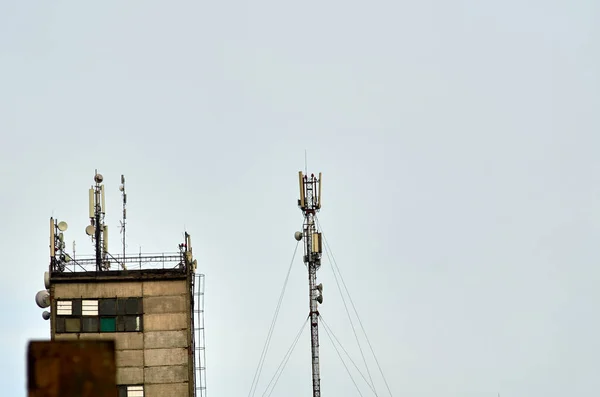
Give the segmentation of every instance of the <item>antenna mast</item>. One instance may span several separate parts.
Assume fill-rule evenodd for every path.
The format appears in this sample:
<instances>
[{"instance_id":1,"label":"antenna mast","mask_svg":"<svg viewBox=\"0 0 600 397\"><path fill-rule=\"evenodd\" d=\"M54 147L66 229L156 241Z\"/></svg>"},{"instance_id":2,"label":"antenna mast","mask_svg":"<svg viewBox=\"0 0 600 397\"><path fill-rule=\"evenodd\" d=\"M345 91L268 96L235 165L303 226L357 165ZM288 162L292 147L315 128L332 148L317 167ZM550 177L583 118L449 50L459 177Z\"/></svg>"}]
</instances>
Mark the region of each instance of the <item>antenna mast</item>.
<instances>
[{"instance_id":1,"label":"antenna mast","mask_svg":"<svg viewBox=\"0 0 600 397\"><path fill-rule=\"evenodd\" d=\"M303 232L297 232L296 237L297 241L304 240L304 261L308 269L309 281L309 295L311 330L312 375L313 397L320 397L320 375L319 352L318 323L319 316L318 305L322 303L323 299L322 292L322 284L316 285L316 273L321 264L322 245L321 238L321 234L317 229L315 222L316 213L321 207L321 172L317 180L313 173L309 178L300 171L299 176L300 197L298 204L303 213L304 217Z\"/></svg>"},{"instance_id":2,"label":"antenna mast","mask_svg":"<svg viewBox=\"0 0 600 397\"><path fill-rule=\"evenodd\" d=\"M95 184L89 191L89 215L91 225L86 228L86 233L93 237L95 243L96 263L96 271L100 271L104 270L103 261L106 257L108 250L108 241L107 237L108 233L107 227L104 225L105 205L104 186L101 184L103 180L103 176L97 172L96 169L94 178Z\"/></svg>"},{"instance_id":3,"label":"antenna mast","mask_svg":"<svg viewBox=\"0 0 600 397\"><path fill-rule=\"evenodd\" d=\"M125 190L125 180L124 175L121 175L121 184L119 189L122 193L123 209L121 225L122 240L123 260L125 260L126 248L126 233L125 235L126 227L126 200L127 198ZM124 262L123 265L124 267Z\"/></svg>"}]
</instances>

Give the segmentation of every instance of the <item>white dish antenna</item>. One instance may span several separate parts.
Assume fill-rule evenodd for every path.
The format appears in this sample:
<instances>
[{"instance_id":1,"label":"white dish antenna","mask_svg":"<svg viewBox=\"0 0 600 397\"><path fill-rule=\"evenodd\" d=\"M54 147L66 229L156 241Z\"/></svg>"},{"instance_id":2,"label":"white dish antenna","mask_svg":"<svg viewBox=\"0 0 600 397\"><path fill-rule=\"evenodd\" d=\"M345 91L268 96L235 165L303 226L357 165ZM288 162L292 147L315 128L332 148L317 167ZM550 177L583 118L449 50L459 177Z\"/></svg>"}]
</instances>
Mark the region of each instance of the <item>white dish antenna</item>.
<instances>
[{"instance_id":1,"label":"white dish antenna","mask_svg":"<svg viewBox=\"0 0 600 397\"><path fill-rule=\"evenodd\" d=\"M51 313L48 311L44 311L42 314L43 319L45 320L49 320L51 316Z\"/></svg>"},{"instance_id":2,"label":"white dish antenna","mask_svg":"<svg viewBox=\"0 0 600 397\"><path fill-rule=\"evenodd\" d=\"M67 230L68 228L68 224L66 222L62 221L58 223L58 227L59 231L63 232Z\"/></svg>"},{"instance_id":3,"label":"white dish antenna","mask_svg":"<svg viewBox=\"0 0 600 397\"><path fill-rule=\"evenodd\" d=\"M37 305L41 308L45 308L50 306L50 295L48 291L46 290L41 290L36 294L35 299Z\"/></svg>"},{"instance_id":4,"label":"white dish antenna","mask_svg":"<svg viewBox=\"0 0 600 397\"><path fill-rule=\"evenodd\" d=\"M93 225L88 225L85 230L86 234L89 236L93 236L95 232L95 229Z\"/></svg>"},{"instance_id":5,"label":"white dish antenna","mask_svg":"<svg viewBox=\"0 0 600 397\"><path fill-rule=\"evenodd\" d=\"M297 241L300 241L302 239L303 235L303 233L298 231L296 231L294 236Z\"/></svg>"},{"instance_id":6,"label":"white dish antenna","mask_svg":"<svg viewBox=\"0 0 600 397\"><path fill-rule=\"evenodd\" d=\"M97 173L94 178L95 182L98 183L102 183L103 179L103 176L101 174Z\"/></svg>"},{"instance_id":7,"label":"white dish antenna","mask_svg":"<svg viewBox=\"0 0 600 397\"><path fill-rule=\"evenodd\" d=\"M49 289L51 284L50 281L50 274L47 270L44 274L44 284L46 289Z\"/></svg>"}]
</instances>

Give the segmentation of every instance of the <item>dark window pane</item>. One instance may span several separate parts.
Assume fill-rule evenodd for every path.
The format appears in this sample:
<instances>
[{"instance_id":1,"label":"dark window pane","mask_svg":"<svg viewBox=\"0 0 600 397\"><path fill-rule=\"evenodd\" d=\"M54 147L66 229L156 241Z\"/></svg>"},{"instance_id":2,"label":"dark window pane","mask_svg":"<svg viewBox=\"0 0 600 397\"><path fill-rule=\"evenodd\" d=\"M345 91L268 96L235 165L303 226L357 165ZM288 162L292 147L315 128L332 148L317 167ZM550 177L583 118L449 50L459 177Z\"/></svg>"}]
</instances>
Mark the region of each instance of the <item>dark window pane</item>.
<instances>
[{"instance_id":1,"label":"dark window pane","mask_svg":"<svg viewBox=\"0 0 600 397\"><path fill-rule=\"evenodd\" d=\"M116 299L103 299L99 301L99 314L102 316L106 315L113 316L117 314L116 307Z\"/></svg>"},{"instance_id":2,"label":"dark window pane","mask_svg":"<svg viewBox=\"0 0 600 397\"><path fill-rule=\"evenodd\" d=\"M126 308L126 314L141 314L142 312L141 298L129 298L127 299Z\"/></svg>"},{"instance_id":3,"label":"dark window pane","mask_svg":"<svg viewBox=\"0 0 600 397\"><path fill-rule=\"evenodd\" d=\"M80 318L65 318L65 331L69 333L76 333L81 332L81 322Z\"/></svg>"},{"instance_id":4,"label":"dark window pane","mask_svg":"<svg viewBox=\"0 0 600 397\"><path fill-rule=\"evenodd\" d=\"M72 302L72 315L77 316L81 316L82 312L82 300L80 299L74 299Z\"/></svg>"},{"instance_id":5,"label":"dark window pane","mask_svg":"<svg viewBox=\"0 0 600 397\"><path fill-rule=\"evenodd\" d=\"M125 298L118 298L117 301L117 313L118 315L122 315L126 314L126 305L127 299Z\"/></svg>"},{"instance_id":6,"label":"dark window pane","mask_svg":"<svg viewBox=\"0 0 600 397\"><path fill-rule=\"evenodd\" d=\"M58 317L57 315L56 320L56 333L64 333L65 331L65 318L63 317Z\"/></svg>"},{"instance_id":7,"label":"dark window pane","mask_svg":"<svg viewBox=\"0 0 600 397\"><path fill-rule=\"evenodd\" d=\"M118 397L127 397L127 386L118 386Z\"/></svg>"},{"instance_id":8,"label":"dark window pane","mask_svg":"<svg viewBox=\"0 0 600 397\"><path fill-rule=\"evenodd\" d=\"M116 321L115 317L102 317L100 320L100 332L115 332L116 330Z\"/></svg>"},{"instance_id":9,"label":"dark window pane","mask_svg":"<svg viewBox=\"0 0 600 397\"><path fill-rule=\"evenodd\" d=\"M99 318L97 317L83 317L82 320L83 332L91 333L95 333L99 332Z\"/></svg>"},{"instance_id":10,"label":"dark window pane","mask_svg":"<svg viewBox=\"0 0 600 397\"><path fill-rule=\"evenodd\" d=\"M125 317L123 316L118 316L116 320L117 322L117 332L125 332Z\"/></svg>"},{"instance_id":11,"label":"dark window pane","mask_svg":"<svg viewBox=\"0 0 600 397\"><path fill-rule=\"evenodd\" d=\"M128 316L126 317L125 318L125 330L128 332L138 332L142 331L141 316Z\"/></svg>"}]
</instances>

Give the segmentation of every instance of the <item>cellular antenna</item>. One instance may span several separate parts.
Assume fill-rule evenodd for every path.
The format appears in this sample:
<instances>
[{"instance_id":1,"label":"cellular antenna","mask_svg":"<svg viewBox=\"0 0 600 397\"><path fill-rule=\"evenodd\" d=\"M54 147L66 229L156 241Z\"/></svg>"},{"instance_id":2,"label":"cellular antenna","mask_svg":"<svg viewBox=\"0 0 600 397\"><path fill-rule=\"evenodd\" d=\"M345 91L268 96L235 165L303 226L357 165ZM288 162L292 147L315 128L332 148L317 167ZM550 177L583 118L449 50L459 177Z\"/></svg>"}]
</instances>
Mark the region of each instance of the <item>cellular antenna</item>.
<instances>
[{"instance_id":1,"label":"cellular antenna","mask_svg":"<svg viewBox=\"0 0 600 397\"><path fill-rule=\"evenodd\" d=\"M122 241L123 260L124 262L126 253L126 204L127 198L125 190L125 180L124 175L121 175L121 184L118 189L122 192L122 197L123 209L121 225ZM123 269L126 270L126 267L123 261L122 265Z\"/></svg>"},{"instance_id":2,"label":"cellular antenna","mask_svg":"<svg viewBox=\"0 0 600 397\"><path fill-rule=\"evenodd\" d=\"M309 276L309 301L311 325L312 380L313 397L320 397L320 373L319 350L318 323L319 319L318 304L322 304L323 300L322 289L322 284L316 285L316 273L321 264L322 244L321 234L317 229L315 221L316 213L321 207L321 183L322 177L320 172L318 179L313 174L309 177L300 171L299 176L300 197L298 204L303 213L304 217L303 232L296 232L295 237L297 241L304 240L304 261L307 267Z\"/></svg>"},{"instance_id":3,"label":"cellular antenna","mask_svg":"<svg viewBox=\"0 0 600 397\"><path fill-rule=\"evenodd\" d=\"M86 229L86 234L90 235L95 244L96 260L96 271L108 270L109 264L106 260L108 252L108 227L104 225L105 207L104 185L102 185L103 180L103 176L95 170L95 174L94 178L95 184L89 190L89 209L90 225Z\"/></svg>"}]
</instances>

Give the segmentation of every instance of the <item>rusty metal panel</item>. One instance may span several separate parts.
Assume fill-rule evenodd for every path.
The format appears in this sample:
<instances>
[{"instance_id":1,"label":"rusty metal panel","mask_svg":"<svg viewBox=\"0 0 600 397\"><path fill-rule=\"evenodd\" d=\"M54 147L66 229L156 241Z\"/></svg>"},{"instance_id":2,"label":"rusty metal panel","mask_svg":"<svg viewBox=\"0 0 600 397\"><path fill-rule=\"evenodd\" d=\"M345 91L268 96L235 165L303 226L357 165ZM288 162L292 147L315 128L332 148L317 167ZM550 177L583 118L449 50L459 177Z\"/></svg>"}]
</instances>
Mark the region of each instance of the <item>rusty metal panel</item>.
<instances>
[{"instance_id":1,"label":"rusty metal panel","mask_svg":"<svg viewBox=\"0 0 600 397\"><path fill-rule=\"evenodd\" d=\"M101 341L79 340L77 341L33 341L29 343L28 352L28 397L117 397L115 357L115 343L111 340Z\"/></svg>"}]
</instances>

